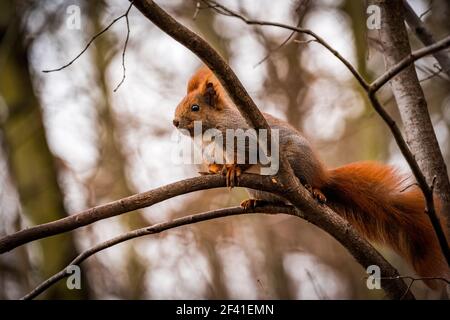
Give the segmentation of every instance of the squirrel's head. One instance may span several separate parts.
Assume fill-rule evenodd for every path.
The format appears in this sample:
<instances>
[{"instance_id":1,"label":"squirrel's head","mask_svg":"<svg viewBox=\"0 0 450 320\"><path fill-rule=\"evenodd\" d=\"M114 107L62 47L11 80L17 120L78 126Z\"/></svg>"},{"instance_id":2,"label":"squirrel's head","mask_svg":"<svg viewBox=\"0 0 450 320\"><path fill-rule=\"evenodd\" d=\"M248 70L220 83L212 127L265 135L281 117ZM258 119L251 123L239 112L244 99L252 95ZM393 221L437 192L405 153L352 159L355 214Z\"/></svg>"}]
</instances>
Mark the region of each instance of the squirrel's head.
<instances>
[{"instance_id":1,"label":"squirrel's head","mask_svg":"<svg viewBox=\"0 0 450 320\"><path fill-rule=\"evenodd\" d=\"M202 67L192 76L188 83L187 94L178 105L175 112L175 116L173 122L174 126L181 130L188 130L193 136L194 121L201 121L203 131L217 127L219 121L223 115L223 111L227 106L227 98L225 92L220 83L208 67Z\"/></svg>"}]
</instances>

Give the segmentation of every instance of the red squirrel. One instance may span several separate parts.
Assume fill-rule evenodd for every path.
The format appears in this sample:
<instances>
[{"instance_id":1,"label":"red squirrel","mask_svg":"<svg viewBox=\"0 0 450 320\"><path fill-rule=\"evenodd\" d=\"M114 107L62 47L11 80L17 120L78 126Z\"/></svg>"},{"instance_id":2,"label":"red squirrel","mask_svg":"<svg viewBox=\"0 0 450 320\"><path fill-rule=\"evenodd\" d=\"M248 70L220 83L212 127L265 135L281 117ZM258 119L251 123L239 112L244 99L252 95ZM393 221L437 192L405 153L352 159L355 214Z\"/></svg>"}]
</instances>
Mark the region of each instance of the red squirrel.
<instances>
[{"instance_id":1,"label":"red squirrel","mask_svg":"<svg viewBox=\"0 0 450 320\"><path fill-rule=\"evenodd\" d=\"M263 114L271 128L279 130L279 153L287 158L295 174L320 202L324 202L353 225L359 233L370 241L389 246L410 263L420 277L449 277L449 269L441 252L438 241L428 217L425 212L425 203L422 193L415 185L405 189L404 179L393 167L372 162L361 162L353 163L334 169L326 169L309 143L302 134L289 124L268 114ZM201 121L203 130L214 128L224 133L226 129L248 129L248 125L211 70L203 66L188 81L187 94L177 106L173 123L179 129L185 129L193 136L194 121ZM228 163L221 165L211 162L208 166L210 173L223 173L227 175L227 184L233 186L234 179L251 166L244 164ZM270 193L248 189L251 199L244 201L241 205L245 207L257 206L264 202L287 202L281 198ZM424 280L431 289L441 285L435 280Z\"/></svg>"}]
</instances>

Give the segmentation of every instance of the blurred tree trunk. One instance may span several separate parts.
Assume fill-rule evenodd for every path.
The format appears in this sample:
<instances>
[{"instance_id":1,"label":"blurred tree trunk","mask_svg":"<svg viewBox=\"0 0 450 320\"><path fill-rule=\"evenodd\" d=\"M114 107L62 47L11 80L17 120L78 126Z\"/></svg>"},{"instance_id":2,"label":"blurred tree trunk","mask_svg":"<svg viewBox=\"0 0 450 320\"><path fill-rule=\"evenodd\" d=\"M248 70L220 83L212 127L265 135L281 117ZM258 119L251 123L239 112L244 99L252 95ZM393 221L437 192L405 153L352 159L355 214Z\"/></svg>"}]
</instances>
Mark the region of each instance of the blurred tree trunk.
<instances>
[{"instance_id":1,"label":"blurred tree trunk","mask_svg":"<svg viewBox=\"0 0 450 320\"><path fill-rule=\"evenodd\" d=\"M447 218L447 227L450 231L450 185L446 167L431 121L423 91L418 80L414 65L411 65L391 80L390 83L403 121L406 140L430 186L435 175L437 177L435 189L441 200L443 213ZM387 69L409 55L411 50L404 20L404 9L402 0L372 0L373 4L380 6L381 10L381 18L380 41L383 48L384 58Z\"/></svg>"},{"instance_id":2,"label":"blurred tree trunk","mask_svg":"<svg viewBox=\"0 0 450 320\"><path fill-rule=\"evenodd\" d=\"M29 69L28 53L30 44L25 44L25 31L22 27L21 19L24 12L16 9L16 1L2 1L0 5L1 18L0 25L0 38L2 47L8 52L2 52L0 80L0 94L7 107L7 117L2 127L10 172L18 192L23 212L35 225L63 218L67 215L64 206L63 195L58 182L57 170L53 156L48 146L39 102L35 94ZM42 252L42 263L39 267L40 276L47 278L65 267L76 254L74 243L70 233L49 238L40 241ZM82 282L82 290L68 290L65 281L47 291L46 298L88 298L88 291Z\"/></svg>"},{"instance_id":3,"label":"blurred tree trunk","mask_svg":"<svg viewBox=\"0 0 450 320\"><path fill-rule=\"evenodd\" d=\"M115 39L114 32L108 32L96 40L96 46L92 48L94 73L100 94L96 100L96 104L98 131L99 162L93 175L88 180L87 185L91 191L88 205L91 206L125 197L135 193L130 184L126 174L126 156L121 148L122 143L120 139L123 128L120 127L113 109L111 95L113 88L109 85L107 75L110 64L115 54L110 53L117 49L122 51L124 39ZM115 289L124 299L137 299L142 298L144 289L142 281L146 268L140 260L131 242L125 245L125 254L127 281L118 283ZM103 26L101 17L105 13L106 5L104 1L89 1L86 6L89 13L89 20L92 24L93 30L92 35L102 31ZM129 229L138 228L148 224L139 210L120 216L119 221ZM121 69L121 65L115 63L112 67ZM125 86L118 90L127 90ZM124 32L127 28L122 23ZM112 283L107 279L105 283Z\"/></svg>"},{"instance_id":4,"label":"blurred tree trunk","mask_svg":"<svg viewBox=\"0 0 450 320\"><path fill-rule=\"evenodd\" d=\"M364 112L349 125L352 131L358 131L357 139L354 143L358 144L358 152L357 156L358 160L365 159L382 160L386 158L388 149L390 136L383 126L374 124L368 126L366 121L360 121L367 118L374 113L372 106L367 98L366 93L355 81L355 89L359 94L364 103ZM370 53L368 49L367 40L366 15L366 5L364 1L345 0L342 5L342 10L349 16L351 23L351 29L354 38L355 54L357 65L357 70L365 79L369 81L373 80L373 74L367 65L367 60Z\"/></svg>"}]
</instances>

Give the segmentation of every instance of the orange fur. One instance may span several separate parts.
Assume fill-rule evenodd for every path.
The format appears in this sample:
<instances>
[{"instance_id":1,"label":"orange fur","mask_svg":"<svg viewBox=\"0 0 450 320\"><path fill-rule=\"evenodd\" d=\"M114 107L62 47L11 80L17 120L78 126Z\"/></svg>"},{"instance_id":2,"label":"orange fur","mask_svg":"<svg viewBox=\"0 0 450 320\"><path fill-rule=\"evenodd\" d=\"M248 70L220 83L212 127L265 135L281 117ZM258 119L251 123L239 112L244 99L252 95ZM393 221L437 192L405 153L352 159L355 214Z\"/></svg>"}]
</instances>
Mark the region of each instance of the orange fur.
<instances>
[{"instance_id":1,"label":"orange fur","mask_svg":"<svg viewBox=\"0 0 450 320\"><path fill-rule=\"evenodd\" d=\"M321 189L327 197L329 205L345 218L362 234L370 240L390 246L410 263L421 277L448 277L449 273L448 267L440 249L438 241L428 216L425 212L425 203L422 193L415 185L406 189L402 183L403 177L395 172L392 167L371 162L361 162L351 164L329 171L329 180ZM436 288L439 284L438 281L427 280L426 284L432 288Z\"/></svg>"}]
</instances>

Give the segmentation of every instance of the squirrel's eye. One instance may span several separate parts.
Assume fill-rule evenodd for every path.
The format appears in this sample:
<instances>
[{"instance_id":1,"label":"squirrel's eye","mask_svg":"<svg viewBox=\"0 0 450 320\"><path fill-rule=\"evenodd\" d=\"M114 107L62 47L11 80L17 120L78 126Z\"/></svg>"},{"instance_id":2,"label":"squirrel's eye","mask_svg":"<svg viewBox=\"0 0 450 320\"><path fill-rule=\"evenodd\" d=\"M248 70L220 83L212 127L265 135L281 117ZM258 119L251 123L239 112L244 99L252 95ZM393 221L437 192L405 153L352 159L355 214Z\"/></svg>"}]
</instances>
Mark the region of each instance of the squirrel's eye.
<instances>
[{"instance_id":1,"label":"squirrel's eye","mask_svg":"<svg viewBox=\"0 0 450 320\"><path fill-rule=\"evenodd\" d=\"M199 111L200 110L200 106L195 104L191 106L191 110L195 112Z\"/></svg>"}]
</instances>

